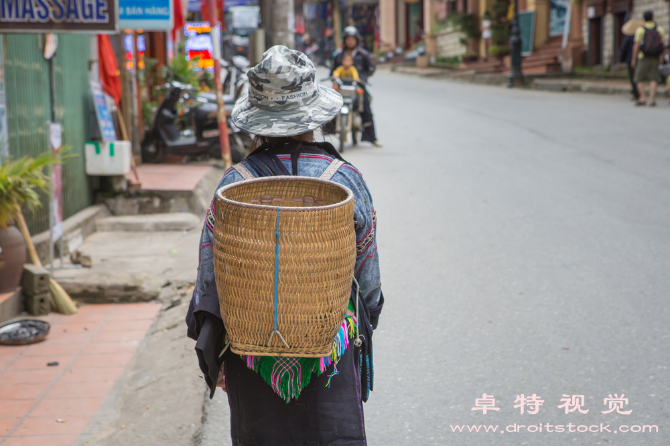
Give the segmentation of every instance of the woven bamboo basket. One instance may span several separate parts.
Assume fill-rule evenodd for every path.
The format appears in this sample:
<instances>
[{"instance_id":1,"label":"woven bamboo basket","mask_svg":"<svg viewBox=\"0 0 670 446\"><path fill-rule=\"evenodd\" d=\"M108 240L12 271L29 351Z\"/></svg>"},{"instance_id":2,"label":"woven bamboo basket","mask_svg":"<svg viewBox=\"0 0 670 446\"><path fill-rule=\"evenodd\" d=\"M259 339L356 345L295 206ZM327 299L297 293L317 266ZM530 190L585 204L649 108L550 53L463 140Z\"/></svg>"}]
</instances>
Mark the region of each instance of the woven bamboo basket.
<instances>
[{"instance_id":1,"label":"woven bamboo basket","mask_svg":"<svg viewBox=\"0 0 670 446\"><path fill-rule=\"evenodd\" d=\"M350 295L355 262L354 196L349 189L336 183L315 178L278 176L243 181L218 189L215 200L214 265L221 312L232 352L245 355L319 357L331 355L334 338L345 316Z\"/></svg>"}]
</instances>

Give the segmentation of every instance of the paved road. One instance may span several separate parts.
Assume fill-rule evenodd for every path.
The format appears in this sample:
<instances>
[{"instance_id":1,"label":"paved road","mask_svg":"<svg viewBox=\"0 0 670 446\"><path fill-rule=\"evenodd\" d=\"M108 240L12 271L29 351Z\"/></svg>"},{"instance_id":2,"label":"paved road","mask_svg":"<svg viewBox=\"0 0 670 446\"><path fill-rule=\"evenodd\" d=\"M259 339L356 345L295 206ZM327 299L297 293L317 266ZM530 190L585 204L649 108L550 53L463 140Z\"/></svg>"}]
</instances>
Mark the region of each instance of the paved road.
<instances>
[{"instance_id":1,"label":"paved road","mask_svg":"<svg viewBox=\"0 0 670 446\"><path fill-rule=\"evenodd\" d=\"M670 445L670 311L667 298L670 285L670 148L668 144L670 109L665 98L656 109L637 108L621 97L517 91L381 73L373 77L374 106L382 149L366 146L348 149L343 155L361 169L372 191L378 213L378 238L386 305L375 339L376 388L365 408L370 445L563 445L567 444ZM546 433L546 424L557 425L609 425L610 433ZM625 393L631 415L602 414L604 398ZM520 414L513 401L520 395L537 395L545 402L536 415ZM586 414L558 409L563 395L584 395ZM470 410L483 393L495 396L498 412L481 413ZM497 433L453 433L451 425L498 425ZM499 433L505 427L512 424L543 425L543 433ZM623 425L658 425L659 433L618 433Z\"/></svg>"}]
</instances>

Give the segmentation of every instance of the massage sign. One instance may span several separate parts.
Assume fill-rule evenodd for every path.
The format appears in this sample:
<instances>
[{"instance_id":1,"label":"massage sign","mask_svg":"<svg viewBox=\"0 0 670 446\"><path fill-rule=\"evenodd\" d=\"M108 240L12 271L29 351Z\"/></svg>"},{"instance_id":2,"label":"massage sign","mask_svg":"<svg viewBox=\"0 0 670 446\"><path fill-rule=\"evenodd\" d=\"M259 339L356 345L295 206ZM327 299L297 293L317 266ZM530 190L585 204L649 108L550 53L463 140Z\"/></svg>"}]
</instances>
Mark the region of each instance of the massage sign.
<instances>
[{"instance_id":1,"label":"massage sign","mask_svg":"<svg viewBox=\"0 0 670 446\"><path fill-rule=\"evenodd\" d=\"M54 31L65 32L86 32L103 33L116 31L116 19L117 13L115 0L0 0L0 33L12 32L47 33Z\"/></svg>"}]
</instances>

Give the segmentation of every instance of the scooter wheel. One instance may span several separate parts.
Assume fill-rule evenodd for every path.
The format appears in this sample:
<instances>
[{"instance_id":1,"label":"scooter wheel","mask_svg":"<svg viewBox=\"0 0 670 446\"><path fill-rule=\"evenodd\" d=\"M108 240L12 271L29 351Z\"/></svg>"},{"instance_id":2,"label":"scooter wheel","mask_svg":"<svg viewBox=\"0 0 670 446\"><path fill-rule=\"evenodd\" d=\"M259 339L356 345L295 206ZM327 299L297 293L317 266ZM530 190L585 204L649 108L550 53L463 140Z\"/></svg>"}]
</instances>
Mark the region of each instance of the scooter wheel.
<instances>
[{"instance_id":1,"label":"scooter wheel","mask_svg":"<svg viewBox=\"0 0 670 446\"><path fill-rule=\"evenodd\" d=\"M165 149L164 145L158 142L154 141L149 144L142 146L142 158L143 162L148 163L160 163L163 159L165 155Z\"/></svg>"},{"instance_id":2,"label":"scooter wheel","mask_svg":"<svg viewBox=\"0 0 670 446\"><path fill-rule=\"evenodd\" d=\"M345 144L347 132L347 126L348 116L346 115L341 115L340 118L340 135L339 140L340 138L339 151L340 153L344 152L345 148Z\"/></svg>"}]
</instances>

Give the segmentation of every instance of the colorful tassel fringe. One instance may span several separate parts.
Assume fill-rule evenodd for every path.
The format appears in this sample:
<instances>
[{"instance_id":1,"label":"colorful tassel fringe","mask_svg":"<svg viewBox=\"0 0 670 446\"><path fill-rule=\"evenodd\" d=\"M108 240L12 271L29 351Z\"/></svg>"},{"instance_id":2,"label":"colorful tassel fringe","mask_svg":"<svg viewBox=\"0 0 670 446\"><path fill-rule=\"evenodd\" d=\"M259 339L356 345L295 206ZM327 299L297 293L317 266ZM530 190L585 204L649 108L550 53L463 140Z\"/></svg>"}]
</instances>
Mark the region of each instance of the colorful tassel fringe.
<instances>
[{"instance_id":1,"label":"colorful tassel fringe","mask_svg":"<svg viewBox=\"0 0 670 446\"><path fill-rule=\"evenodd\" d=\"M334 364L332 373L329 377L327 387L329 387L332 378L338 374L336 364L349 347L349 341L355 337L356 321L352 316L347 315L335 337L331 355L326 357L314 358L250 356L246 355L242 356L248 368L258 373L267 384L271 386L274 392L288 403L293 399L297 399L302 391L311 381L312 375L320 376L327 371L330 366Z\"/></svg>"}]
</instances>

